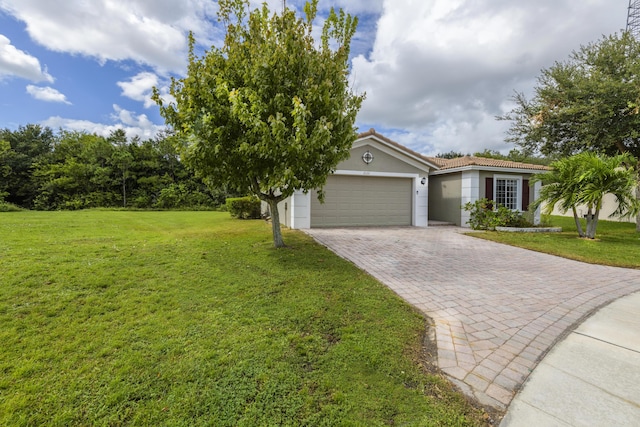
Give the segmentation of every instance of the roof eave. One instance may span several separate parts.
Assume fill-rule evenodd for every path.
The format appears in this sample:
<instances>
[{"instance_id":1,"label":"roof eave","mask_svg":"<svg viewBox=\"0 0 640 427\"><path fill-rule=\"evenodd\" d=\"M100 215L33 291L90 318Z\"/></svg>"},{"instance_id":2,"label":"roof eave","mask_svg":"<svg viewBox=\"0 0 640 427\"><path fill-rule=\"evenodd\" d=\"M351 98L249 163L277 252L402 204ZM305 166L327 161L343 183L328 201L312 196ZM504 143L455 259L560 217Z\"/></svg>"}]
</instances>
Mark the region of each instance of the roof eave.
<instances>
[{"instance_id":1,"label":"roof eave","mask_svg":"<svg viewBox=\"0 0 640 427\"><path fill-rule=\"evenodd\" d=\"M364 144L367 139L373 139L377 142L385 146L389 147L426 166L430 169L440 169L439 166L431 162L424 156L411 150L406 147L379 134L374 131L370 131L359 134L353 145L355 147L359 146L361 142Z\"/></svg>"},{"instance_id":2,"label":"roof eave","mask_svg":"<svg viewBox=\"0 0 640 427\"><path fill-rule=\"evenodd\" d=\"M545 169L514 168L510 167L487 166L471 165L459 167L446 169L435 170L430 173L433 175L442 175L450 173L454 173L468 171L475 171L473 170L481 171L494 172L513 173L528 174L545 173L549 171Z\"/></svg>"}]
</instances>

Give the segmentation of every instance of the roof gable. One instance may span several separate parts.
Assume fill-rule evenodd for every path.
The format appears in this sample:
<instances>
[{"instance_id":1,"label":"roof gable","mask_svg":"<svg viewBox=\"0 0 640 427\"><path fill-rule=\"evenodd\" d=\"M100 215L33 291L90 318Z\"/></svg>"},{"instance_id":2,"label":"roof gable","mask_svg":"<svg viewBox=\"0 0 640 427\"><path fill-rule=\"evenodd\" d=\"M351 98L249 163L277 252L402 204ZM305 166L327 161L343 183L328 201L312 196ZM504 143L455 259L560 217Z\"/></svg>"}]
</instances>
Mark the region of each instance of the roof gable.
<instances>
[{"instance_id":1,"label":"roof gable","mask_svg":"<svg viewBox=\"0 0 640 427\"><path fill-rule=\"evenodd\" d=\"M532 174L538 171L543 172L551 169L547 166L481 157L471 156L467 156L449 159L425 156L410 149L378 133L372 127L370 130L359 134L352 148L357 148L372 141L376 142L382 146L387 148L387 153L396 153L396 157L404 157L406 162L411 164L434 169L436 173L447 173L470 169L491 170L502 169L506 171L531 171Z\"/></svg>"},{"instance_id":2,"label":"roof gable","mask_svg":"<svg viewBox=\"0 0 640 427\"><path fill-rule=\"evenodd\" d=\"M439 168L437 164L431 161L431 159L408 148L378 133L373 128L368 131L359 134L353 145L353 148L357 148L372 141L377 142L379 147L385 148L387 153L399 158L403 158L404 161L417 167L427 170Z\"/></svg>"}]
</instances>

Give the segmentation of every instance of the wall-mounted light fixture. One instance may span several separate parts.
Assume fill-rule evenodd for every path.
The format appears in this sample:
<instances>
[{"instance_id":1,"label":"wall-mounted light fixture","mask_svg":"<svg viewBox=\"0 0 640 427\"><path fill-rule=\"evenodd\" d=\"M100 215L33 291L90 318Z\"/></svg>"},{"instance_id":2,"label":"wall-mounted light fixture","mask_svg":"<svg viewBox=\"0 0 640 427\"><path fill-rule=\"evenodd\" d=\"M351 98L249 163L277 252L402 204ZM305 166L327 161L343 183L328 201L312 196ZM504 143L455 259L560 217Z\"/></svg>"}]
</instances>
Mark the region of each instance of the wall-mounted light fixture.
<instances>
[{"instance_id":1,"label":"wall-mounted light fixture","mask_svg":"<svg viewBox=\"0 0 640 427\"><path fill-rule=\"evenodd\" d=\"M427 178L426 177L422 177L421 181L420 181L422 185L425 185L427 181Z\"/></svg>"}]
</instances>

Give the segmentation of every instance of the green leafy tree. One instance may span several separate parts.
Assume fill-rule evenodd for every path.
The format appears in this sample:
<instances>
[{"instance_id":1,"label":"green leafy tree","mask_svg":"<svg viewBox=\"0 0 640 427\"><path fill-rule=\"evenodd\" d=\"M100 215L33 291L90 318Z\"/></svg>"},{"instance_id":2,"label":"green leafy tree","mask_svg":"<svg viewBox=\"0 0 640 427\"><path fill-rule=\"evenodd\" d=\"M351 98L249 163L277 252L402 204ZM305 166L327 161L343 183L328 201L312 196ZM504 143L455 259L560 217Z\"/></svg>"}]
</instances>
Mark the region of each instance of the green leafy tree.
<instances>
[{"instance_id":1,"label":"green leafy tree","mask_svg":"<svg viewBox=\"0 0 640 427\"><path fill-rule=\"evenodd\" d=\"M528 99L521 93L516 93L514 99L516 106L512 111L498 118L511 121L507 140L515 143L526 151L534 152L538 151L546 155L559 155L568 156L584 151L594 151L612 156L622 153L629 153L640 159L640 44L630 33L605 37L572 53L567 61L555 63L552 67L542 70L532 99Z\"/></svg>"},{"instance_id":2,"label":"green leafy tree","mask_svg":"<svg viewBox=\"0 0 640 427\"><path fill-rule=\"evenodd\" d=\"M58 135L51 154L47 161L38 163L33 173L33 179L38 185L38 193L34 203L34 207L41 210L64 209L77 209L104 206L111 206L118 196L112 189L111 169L107 164L113 150L112 145L103 137L85 132L61 131Z\"/></svg>"},{"instance_id":3,"label":"green leafy tree","mask_svg":"<svg viewBox=\"0 0 640 427\"><path fill-rule=\"evenodd\" d=\"M0 139L0 203L4 202L4 197L8 194L7 190L8 186L8 178L11 173L11 167L7 163L8 156L10 155L11 149L10 143L4 140Z\"/></svg>"},{"instance_id":4,"label":"green leafy tree","mask_svg":"<svg viewBox=\"0 0 640 427\"><path fill-rule=\"evenodd\" d=\"M33 179L33 172L37 164L48 161L55 141L55 136L52 129L38 125L31 124L24 126L20 126L15 132L8 129L0 130L0 139L9 143L10 149L1 160L0 168L8 172L5 183L6 201L25 208L32 208L34 199L37 195L37 184Z\"/></svg>"},{"instance_id":5,"label":"green leafy tree","mask_svg":"<svg viewBox=\"0 0 640 427\"><path fill-rule=\"evenodd\" d=\"M443 153L439 153L434 157L439 158L448 159L452 159L465 156L466 155L461 152L459 152L452 150L451 151Z\"/></svg>"},{"instance_id":6,"label":"green leafy tree","mask_svg":"<svg viewBox=\"0 0 640 427\"><path fill-rule=\"evenodd\" d=\"M112 167L120 173L118 179L121 185L122 204L123 208L127 206L127 181L130 175L129 171L134 161L134 157L130 149L125 131L122 129L117 129L112 131L107 140L115 146L110 159Z\"/></svg>"},{"instance_id":7,"label":"green leafy tree","mask_svg":"<svg viewBox=\"0 0 640 427\"><path fill-rule=\"evenodd\" d=\"M182 157L198 174L216 187L224 187L233 192L254 194L269 205L272 218L274 246L283 247L277 204L298 190L321 189L339 161L347 158L356 134L354 123L363 98L350 90L348 80L350 43L357 27L357 19L341 11L332 10L324 22L319 44L313 38L313 22L316 17L318 0L307 2L304 8L306 19L298 18L293 10L285 8L280 15L270 13L267 6L249 12L249 0L221 0L219 17L226 27L226 37L222 48L213 47L200 58L194 53L195 41L190 37L189 67L186 78L172 81L171 92L176 102L164 106L157 89L153 95L166 121L183 141Z\"/></svg>"},{"instance_id":8,"label":"green leafy tree","mask_svg":"<svg viewBox=\"0 0 640 427\"><path fill-rule=\"evenodd\" d=\"M634 195L637 173L633 166L637 164L636 158L627 153L611 157L588 152L584 152L576 155L558 160L552 163L550 172L535 175L532 180L539 181L543 184L539 198L534 205L538 206L546 202L545 213L550 214L557 205L562 212L572 210L579 236L594 239L604 196L610 193L616 198L617 208L611 216L623 217L638 214L640 210L640 202ZM582 205L587 207L586 222L586 230L583 230L581 222L577 212L577 207Z\"/></svg>"}]
</instances>

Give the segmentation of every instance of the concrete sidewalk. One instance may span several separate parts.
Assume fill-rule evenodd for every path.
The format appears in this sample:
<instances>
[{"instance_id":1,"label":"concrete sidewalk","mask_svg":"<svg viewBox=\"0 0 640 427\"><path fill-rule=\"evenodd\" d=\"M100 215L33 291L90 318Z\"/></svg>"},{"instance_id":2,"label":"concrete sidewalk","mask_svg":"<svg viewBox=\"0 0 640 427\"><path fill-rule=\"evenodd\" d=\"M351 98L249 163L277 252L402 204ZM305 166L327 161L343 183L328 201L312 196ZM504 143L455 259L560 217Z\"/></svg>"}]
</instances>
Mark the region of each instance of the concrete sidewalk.
<instances>
[{"instance_id":1,"label":"concrete sidewalk","mask_svg":"<svg viewBox=\"0 0 640 427\"><path fill-rule=\"evenodd\" d=\"M553 348L535 368L522 389L513 400L500 427L539 426L640 426L640 292L614 302L598 311Z\"/></svg>"}]
</instances>

